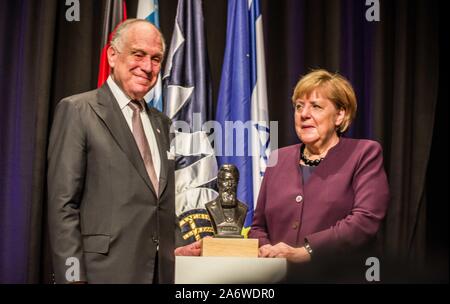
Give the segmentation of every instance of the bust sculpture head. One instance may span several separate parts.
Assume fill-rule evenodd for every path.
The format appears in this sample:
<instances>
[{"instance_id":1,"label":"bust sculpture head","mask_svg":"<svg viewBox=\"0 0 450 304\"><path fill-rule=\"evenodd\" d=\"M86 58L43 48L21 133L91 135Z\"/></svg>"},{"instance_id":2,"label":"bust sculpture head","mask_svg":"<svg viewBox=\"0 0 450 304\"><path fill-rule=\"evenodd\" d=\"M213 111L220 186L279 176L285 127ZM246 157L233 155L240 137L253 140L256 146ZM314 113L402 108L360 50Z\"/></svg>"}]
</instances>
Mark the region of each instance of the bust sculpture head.
<instances>
[{"instance_id":1,"label":"bust sculpture head","mask_svg":"<svg viewBox=\"0 0 450 304\"><path fill-rule=\"evenodd\" d=\"M238 200L236 196L239 174L238 170L233 164L224 164L220 169L218 173L217 183L219 191L219 195L215 200L205 204L207 210L211 220L212 225L214 229L216 237L242 237L241 232L247 211L247 206Z\"/></svg>"},{"instance_id":2,"label":"bust sculpture head","mask_svg":"<svg viewBox=\"0 0 450 304\"><path fill-rule=\"evenodd\" d=\"M217 181L219 192L219 198L221 202L222 207L227 208L231 208L235 207L237 203L236 198L237 187L239 180L239 173L237 169L234 165L229 164L225 164L219 169Z\"/></svg>"}]
</instances>

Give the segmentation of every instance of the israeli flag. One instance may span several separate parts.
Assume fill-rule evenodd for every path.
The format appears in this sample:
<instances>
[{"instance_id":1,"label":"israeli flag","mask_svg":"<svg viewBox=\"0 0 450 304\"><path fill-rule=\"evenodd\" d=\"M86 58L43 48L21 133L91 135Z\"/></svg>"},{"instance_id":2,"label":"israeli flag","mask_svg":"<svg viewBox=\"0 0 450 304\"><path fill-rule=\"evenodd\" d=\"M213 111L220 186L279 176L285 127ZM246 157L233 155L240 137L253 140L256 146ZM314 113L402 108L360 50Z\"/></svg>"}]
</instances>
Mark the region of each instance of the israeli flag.
<instances>
[{"instance_id":1,"label":"israeli flag","mask_svg":"<svg viewBox=\"0 0 450 304\"><path fill-rule=\"evenodd\" d=\"M221 150L218 159L219 165L230 163L236 165L240 173L240 180L238 186L238 199L249 206L249 210L244 227L250 228L262 179L266 168L270 150L270 132L268 116L265 63L262 18L259 0L228 0L228 13L226 46L220 86L216 116L216 120L221 124L222 128ZM243 134L242 138L238 138L238 134ZM243 132L239 128L245 128Z\"/></svg>"}]
</instances>

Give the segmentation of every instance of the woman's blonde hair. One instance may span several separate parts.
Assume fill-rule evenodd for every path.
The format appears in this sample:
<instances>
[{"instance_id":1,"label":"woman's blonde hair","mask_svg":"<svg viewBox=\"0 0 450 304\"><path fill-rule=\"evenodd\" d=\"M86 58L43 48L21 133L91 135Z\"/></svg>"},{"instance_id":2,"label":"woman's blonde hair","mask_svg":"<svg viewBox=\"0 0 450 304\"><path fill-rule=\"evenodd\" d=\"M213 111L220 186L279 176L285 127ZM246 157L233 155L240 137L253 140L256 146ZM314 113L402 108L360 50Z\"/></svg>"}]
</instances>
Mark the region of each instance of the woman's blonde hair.
<instances>
[{"instance_id":1,"label":"woman's blonde hair","mask_svg":"<svg viewBox=\"0 0 450 304\"><path fill-rule=\"evenodd\" d=\"M322 94L334 104L337 109L342 109L346 112L344 118L341 124L337 129L338 134L342 134L348 129L356 114L357 106L356 96L352 86L347 79L337 73L333 74L323 69L317 69L319 70L314 70L301 78L296 85L292 97L292 102L295 103L300 97L307 96L312 93L315 89L319 89Z\"/></svg>"}]
</instances>

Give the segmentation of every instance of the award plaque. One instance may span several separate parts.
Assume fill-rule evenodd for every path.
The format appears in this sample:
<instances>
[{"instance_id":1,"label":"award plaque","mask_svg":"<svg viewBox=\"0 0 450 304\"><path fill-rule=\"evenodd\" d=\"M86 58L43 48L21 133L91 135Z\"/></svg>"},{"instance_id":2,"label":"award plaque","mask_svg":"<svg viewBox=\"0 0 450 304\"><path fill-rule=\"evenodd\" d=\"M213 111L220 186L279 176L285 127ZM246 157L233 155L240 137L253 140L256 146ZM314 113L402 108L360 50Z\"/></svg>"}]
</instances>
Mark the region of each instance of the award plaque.
<instances>
[{"instance_id":1,"label":"award plaque","mask_svg":"<svg viewBox=\"0 0 450 304\"><path fill-rule=\"evenodd\" d=\"M214 237L210 238L204 238L202 241L202 256L225 256L248 257L258 257L258 239L247 239L241 234L248 208L247 205L239 201L236 197L236 193L239 176L238 169L233 165L229 164L225 164L219 169L217 181L219 192L218 197L214 200L205 204L206 209L210 218L214 231Z\"/></svg>"}]
</instances>

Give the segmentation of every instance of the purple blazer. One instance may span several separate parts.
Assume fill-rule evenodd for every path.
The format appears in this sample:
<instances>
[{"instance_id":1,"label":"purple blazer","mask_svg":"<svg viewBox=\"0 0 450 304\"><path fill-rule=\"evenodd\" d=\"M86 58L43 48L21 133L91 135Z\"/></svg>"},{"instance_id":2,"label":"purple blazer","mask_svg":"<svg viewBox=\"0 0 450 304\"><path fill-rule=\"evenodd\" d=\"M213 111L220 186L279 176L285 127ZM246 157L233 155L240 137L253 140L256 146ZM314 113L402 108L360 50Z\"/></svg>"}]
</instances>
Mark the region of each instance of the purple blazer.
<instances>
[{"instance_id":1,"label":"purple blazer","mask_svg":"<svg viewBox=\"0 0 450 304\"><path fill-rule=\"evenodd\" d=\"M259 239L260 246L267 244L275 245L279 242L284 242L291 246L300 247L307 240L315 254L324 255L357 249L367 243L375 236L386 213L389 199L389 188L383 165L382 150L380 145L375 141L340 138L339 143L330 150L324 160L318 165L304 186L299 165L301 144L294 145L279 149L271 157L272 161L278 156L277 165L267 168L261 187L249 237Z\"/></svg>"}]
</instances>

